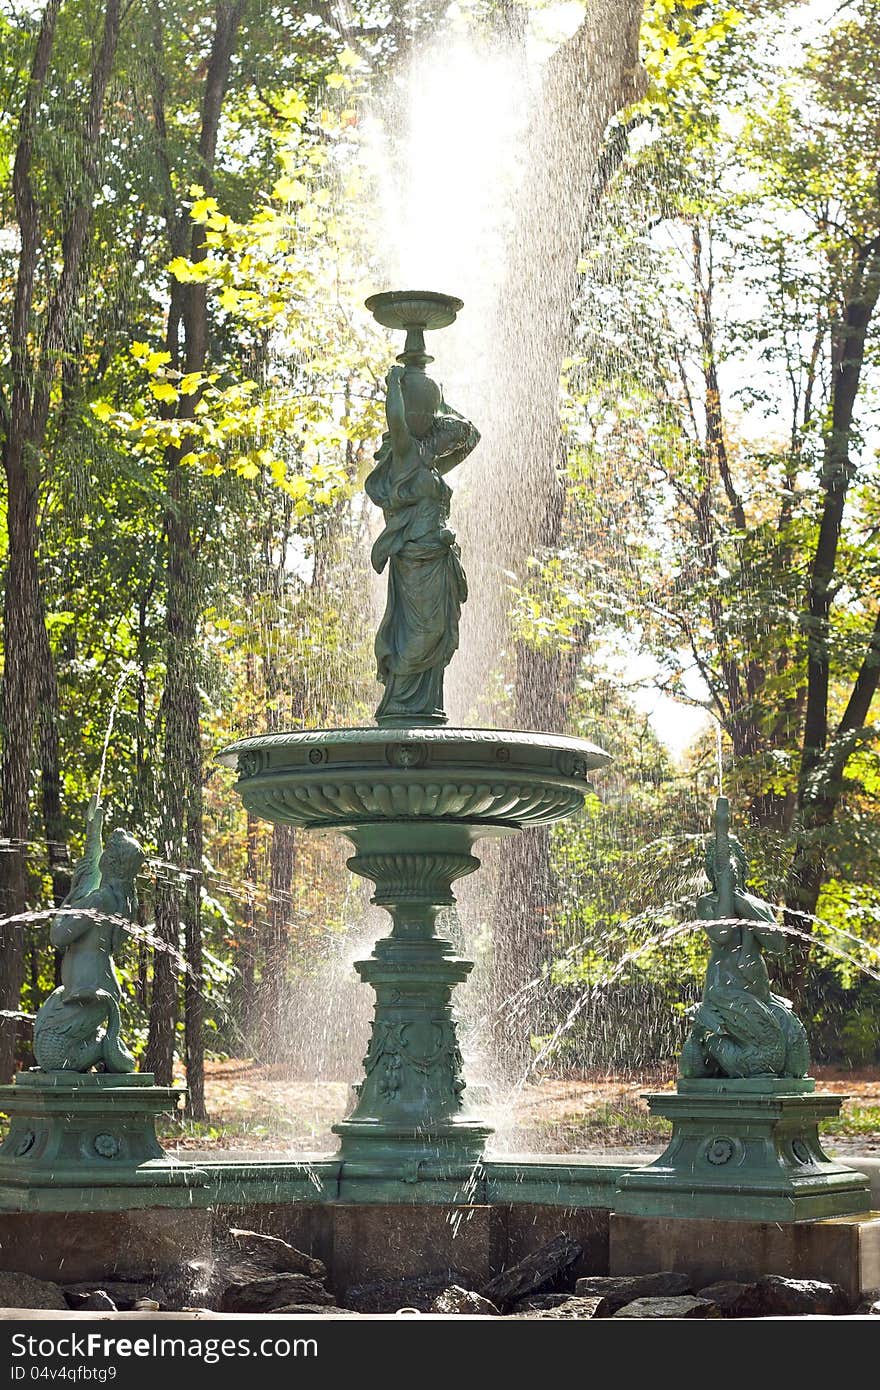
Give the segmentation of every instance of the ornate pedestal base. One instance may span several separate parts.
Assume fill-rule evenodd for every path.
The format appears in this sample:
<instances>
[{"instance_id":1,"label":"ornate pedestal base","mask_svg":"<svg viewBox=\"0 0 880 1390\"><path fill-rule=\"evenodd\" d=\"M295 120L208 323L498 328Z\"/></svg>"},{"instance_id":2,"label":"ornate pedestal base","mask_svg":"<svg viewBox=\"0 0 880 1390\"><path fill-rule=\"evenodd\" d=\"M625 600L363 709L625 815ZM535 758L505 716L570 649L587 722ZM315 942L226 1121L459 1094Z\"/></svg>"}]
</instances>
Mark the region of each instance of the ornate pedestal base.
<instances>
[{"instance_id":1,"label":"ornate pedestal base","mask_svg":"<svg viewBox=\"0 0 880 1390\"><path fill-rule=\"evenodd\" d=\"M175 1109L182 1091L155 1085L152 1074L110 1074L30 1071L18 1074L13 1085L0 1088L0 1109L10 1116L10 1129L0 1149L0 1199L4 1207L39 1210L64 1210L81 1205L80 1194L95 1211L144 1204L132 1195L132 1188L153 1188L201 1181L197 1171L168 1161L155 1135L156 1116Z\"/></svg>"},{"instance_id":2,"label":"ornate pedestal base","mask_svg":"<svg viewBox=\"0 0 880 1390\"><path fill-rule=\"evenodd\" d=\"M818 1121L838 1115L843 1097L815 1092L813 1080L752 1079L679 1080L677 1092L648 1094L650 1113L671 1119L674 1133L666 1150L654 1163L620 1176L614 1211L642 1216L793 1222L862 1213L870 1210L870 1186L865 1176L833 1161L823 1152L818 1134Z\"/></svg>"},{"instance_id":3,"label":"ornate pedestal base","mask_svg":"<svg viewBox=\"0 0 880 1390\"><path fill-rule=\"evenodd\" d=\"M359 850L347 867L377 884L373 902L388 909L394 924L390 936L378 942L371 958L356 965L357 972L376 992L376 1009L363 1080L356 1088L357 1101L353 1114L333 1128L340 1136L344 1178L413 1183L428 1177L463 1184L481 1156L491 1127L464 1112L462 1065L451 1002L452 988L466 978L473 964L456 956L451 942L435 935L436 918L442 907L453 904L452 882L480 867L470 849L482 826L416 825L401 823L350 827L344 831Z\"/></svg>"}]
</instances>

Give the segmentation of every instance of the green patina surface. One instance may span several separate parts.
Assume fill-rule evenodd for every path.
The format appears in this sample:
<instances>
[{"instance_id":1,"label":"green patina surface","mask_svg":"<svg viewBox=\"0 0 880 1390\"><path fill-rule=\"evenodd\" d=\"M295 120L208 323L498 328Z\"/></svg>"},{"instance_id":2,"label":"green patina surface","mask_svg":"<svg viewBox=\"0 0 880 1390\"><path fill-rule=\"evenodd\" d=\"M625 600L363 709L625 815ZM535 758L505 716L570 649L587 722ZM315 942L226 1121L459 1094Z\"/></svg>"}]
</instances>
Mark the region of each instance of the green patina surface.
<instances>
[{"instance_id":1,"label":"green patina surface","mask_svg":"<svg viewBox=\"0 0 880 1390\"><path fill-rule=\"evenodd\" d=\"M829 1158L822 1148L818 1132L818 1122L837 1115L844 1097L814 1092L810 1079L787 1084L770 1079L762 1086L758 1078L684 1081L677 1092L648 1094L650 1112L672 1121L673 1134L664 1153L654 1162L621 1176L613 1210L642 1216L707 1217L748 1220L798 1221L869 1211L871 1190L865 1176Z\"/></svg>"},{"instance_id":2,"label":"green patina surface","mask_svg":"<svg viewBox=\"0 0 880 1390\"><path fill-rule=\"evenodd\" d=\"M729 806L726 798L717 798L714 835L707 843L706 870L712 890L697 901L697 916L705 922L711 950L703 996L684 1047L676 1092L648 1094L650 1113L672 1121L672 1136L663 1154L652 1163L621 1177L614 1211L634 1215L790 1222L866 1212L870 1209L870 1186L865 1176L831 1160L821 1147L818 1123L838 1116L844 1097L815 1092L815 1082L805 1075L809 1062L806 1034L788 1002L772 992L763 954L783 955L787 938L776 928L774 908L745 891L747 863L739 842L729 834Z\"/></svg>"},{"instance_id":3,"label":"green patina surface","mask_svg":"<svg viewBox=\"0 0 880 1390\"><path fill-rule=\"evenodd\" d=\"M748 864L740 842L729 833L729 803L726 797L717 797L714 836L707 841L705 867L712 890L698 898L696 914L704 922L711 949L702 1000L695 1014L691 1032L682 1049L681 1077L804 1078L810 1065L806 1032L787 1000L772 991L764 955L783 956L787 947L787 936L776 926L776 912L771 905L746 891Z\"/></svg>"},{"instance_id":4,"label":"green patina surface","mask_svg":"<svg viewBox=\"0 0 880 1390\"><path fill-rule=\"evenodd\" d=\"M137 911L136 878L146 856L138 842L123 829L113 830L105 849L102 840L103 810L94 798L89 808L84 852L74 869L71 888L50 928L50 943L62 952L61 983L39 1008L34 1027L34 1053L39 1067L46 1072L65 1070L85 1073L98 1064L110 1073L131 1073L135 1068L134 1058L120 1038L120 987L113 960L127 925L133 921Z\"/></svg>"},{"instance_id":5,"label":"green patina surface","mask_svg":"<svg viewBox=\"0 0 880 1390\"><path fill-rule=\"evenodd\" d=\"M361 1201L381 1200L386 1190L413 1189L421 1200L445 1200L464 1185L476 1189L478 1166L491 1128L469 1107L451 995L472 969L435 930L439 911L455 902L452 883L480 867L473 846L482 837L510 835L530 825L549 825L582 809L588 787L586 773L609 759L588 741L543 734L445 727L442 694L444 671L458 644L458 618L467 591L454 535L446 526L451 494L442 476L473 449L478 437L474 427L446 406L435 383L425 375L424 332L451 324L462 303L427 291L374 295L367 304L382 324L407 331L406 347L387 377L387 428L366 491L384 512L385 527L372 552L377 571L389 567L388 603L376 643L378 678L386 686L374 729L306 731L241 740L220 756L240 773L236 788L250 812L271 822L340 831L356 848L347 866L376 885L372 901L389 912L393 929L355 969L376 993L375 1018L353 1113L333 1128L340 1137L344 1189Z\"/></svg>"},{"instance_id":6,"label":"green patina surface","mask_svg":"<svg viewBox=\"0 0 880 1390\"><path fill-rule=\"evenodd\" d=\"M0 1149L0 1205L7 1209L62 1210L71 1193L88 1192L97 1209L104 1209L108 1190L142 1188L146 1194L188 1181L180 1165L167 1158L155 1135L156 1116L175 1108L182 1091L156 1086L150 1074L78 1073L63 1071L45 1073L36 1070L18 1074L13 1085L0 1088L0 1109L10 1117L9 1130Z\"/></svg>"},{"instance_id":7,"label":"green patina surface","mask_svg":"<svg viewBox=\"0 0 880 1390\"><path fill-rule=\"evenodd\" d=\"M446 723L442 692L445 670L458 647L460 611L469 594L455 534L447 525L453 494L444 477L470 454L480 439L476 428L443 400L441 389L426 373L425 330L451 325L463 303L453 297L423 292L392 292L373 295L366 304L382 326L406 330L406 345L386 377L386 424L375 465L364 482L368 498L383 511L385 526L372 547L371 562L378 574L388 569L387 606L375 641L377 679L386 689L375 716L382 727Z\"/></svg>"}]
</instances>

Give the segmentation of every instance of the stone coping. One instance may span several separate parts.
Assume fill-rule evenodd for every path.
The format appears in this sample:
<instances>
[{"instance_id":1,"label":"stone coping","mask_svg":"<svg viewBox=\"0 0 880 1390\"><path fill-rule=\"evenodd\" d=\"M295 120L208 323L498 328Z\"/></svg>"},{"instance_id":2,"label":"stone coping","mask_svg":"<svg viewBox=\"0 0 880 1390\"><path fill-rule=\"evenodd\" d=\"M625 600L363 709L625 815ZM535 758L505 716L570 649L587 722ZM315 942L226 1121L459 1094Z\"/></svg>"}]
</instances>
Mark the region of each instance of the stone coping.
<instances>
[{"instance_id":1,"label":"stone coping","mask_svg":"<svg viewBox=\"0 0 880 1390\"><path fill-rule=\"evenodd\" d=\"M416 741L427 745L444 746L503 745L573 753L591 760L591 766L600 767L611 761L611 756L589 740L553 733L472 727L432 726L413 726L407 727L382 727L370 726L343 728L293 730L245 737L228 745L217 754L217 760L229 767L235 768L239 753L254 749L277 749L308 747L328 743L338 747L405 744Z\"/></svg>"},{"instance_id":2,"label":"stone coping","mask_svg":"<svg viewBox=\"0 0 880 1390\"><path fill-rule=\"evenodd\" d=\"M750 1096L755 1095L782 1096L814 1094L816 1083L813 1077L796 1078L751 1077L747 1078L679 1078L672 1094L702 1096Z\"/></svg>"}]
</instances>

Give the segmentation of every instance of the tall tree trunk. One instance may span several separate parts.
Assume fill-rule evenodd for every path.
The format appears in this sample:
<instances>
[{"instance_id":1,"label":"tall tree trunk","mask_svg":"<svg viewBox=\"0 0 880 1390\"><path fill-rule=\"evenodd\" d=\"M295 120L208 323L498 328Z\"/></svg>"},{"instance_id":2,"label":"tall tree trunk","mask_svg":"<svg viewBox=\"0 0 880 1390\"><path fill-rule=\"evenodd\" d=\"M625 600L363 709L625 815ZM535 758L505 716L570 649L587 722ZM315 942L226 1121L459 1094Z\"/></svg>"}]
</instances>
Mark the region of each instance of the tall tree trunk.
<instances>
[{"instance_id":1,"label":"tall tree trunk","mask_svg":"<svg viewBox=\"0 0 880 1390\"><path fill-rule=\"evenodd\" d=\"M462 521L463 554L480 554L484 574L522 573L527 557L559 542L565 509L564 460L560 439L559 398L563 361L571 348L571 308L586 229L603 190L625 149L625 142L611 153L602 146L609 117L641 93L643 76L638 64L638 39L643 0L589 0L581 27L550 59L527 141L529 162L518 197L515 226L510 238L509 268L493 337L489 418L479 420L483 440L468 483L469 505ZM504 848L495 901L492 990L494 1026L505 1034L504 1054L520 1063L528 1054L528 1034L541 1024L533 1009L534 993L522 992L547 960L553 891L548 831L529 831ZM563 728L583 648L564 656L516 645L514 726L550 730ZM507 633L506 588L497 584L476 595L468 616L470 673L478 687L487 687Z\"/></svg>"},{"instance_id":2,"label":"tall tree trunk","mask_svg":"<svg viewBox=\"0 0 880 1390\"><path fill-rule=\"evenodd\" d=\"M2 834L10 843L10 851L0 856L0 910L4 915L22 910L26 897L25 847L28 836L32 753L42 685L50 690L54 681L40 587L37 524L41 478L41 463L60 356L75 309L84 254L92 221L99 141L105 100L119 37L120 0L107 0L101 37L94 53L82 139L82 167L61 240L61 269L47 301L38 353L32 346L32 309L36 295L41 243L41 215L32 181L32 165L40 104L53 53L60 0L48 0L41 18L20 122L13 171L13 195L21 240L10 336L10 399L3 402L3 463L6 476L9 549L4 606L4 669L2 687L4 743L0 785ZM23 972L23 928L0 926L0 1009L18 1008ZM0 1080L9 1080L13 1065L14 1038L9 1028L0 1029ZM49 768L49 812L54 825L53 772ZM52 759L51 733L47 752Z\"/></svg>"},{"instance_id":3,"label":"tall tree trunk","mask_svg":"<svg viewBox=\"0 0 880 1390\"><path fill-rule=\"evenodd\" d=\"M846 504L854 469L850 458L858 393L864 364L866 336L880 296L880 236L858 251L848 298L832 350L832 384L830 417L826 431L821 483L825 493L803 619L807 637L807 683L806 708L796 814L796 846L788 874L786 892L786 925L809 932L827 874L827 837L843 792L843 779L849 757L859 744L859 731L866 722L880 676L880 614L868 639L862 663L841 721L829 742L829 690L831 675L831 606ZM787 984L797 1003L803 998L808 947L796 948Z\"/></svg>"},{"instance_id":4,"label":"tall tree trunk","mask_svg":"<svg viewBox=\"0 0 880 1390\"><path fill-rule=\"evenodd\" d=\"M182 450L174 448L166 452L169 503L165 513L168 548L166 612L166 678L163 705L165 731L162 804L165 857L182 868L187 880L182 902L172 883L157 905L157 932L166 946L178 938L182 914L187 968L184 991L187 1112L194 1118L204 1118L204 1008L200 902L203 840L202 816L203 796L197 662L201 583L194 542L194 499L191 472L181 464ZM214 33L203 92L198 155L200 181L210 192L222 109L244 2L220 0L215 9ZM166 339L173 365L190 373L204 370L208 353L207 286L195 283L173 284ZM157 1079L171 1075L176 1001L161 950L156 957L151 1008L149 1049ZM179 245L181 224L170 179L161 84L155 84L154 115L168 181L166 204L167 235L172 249ZM195 262L205 258L204 231L196 225L191 232L190 256ZM158 8L154 13L156 71L161 73L163 36ZM179 418L191 418L197 398L187 396L178 405ZM178 336L183 327L183 350Z\"/></svg>"},{"instance_id":5,"label":"tall tree trunk","mask_svg":"<svg viewBox=\"0 0 880 1390\"><path fill-rule=\"evenodd\" d=\"M37 565L36 487L27 483L22 462L7 449L3 452L7 479L9 552L4 603L3 743L2 782L4 845L0 854L0 911L4 917L21 913L26 906L27 892L26 854L29 830L29 802L32 744L37 705L35 616L39 611L39 583ZM0 924L0 1009L13 1013L19 1008L24 969L25 926L20 923ZM6 1017L0 1020L0 1080L8 1082L14 1069L15 1019Z\"/></svg>"}]
</instances>

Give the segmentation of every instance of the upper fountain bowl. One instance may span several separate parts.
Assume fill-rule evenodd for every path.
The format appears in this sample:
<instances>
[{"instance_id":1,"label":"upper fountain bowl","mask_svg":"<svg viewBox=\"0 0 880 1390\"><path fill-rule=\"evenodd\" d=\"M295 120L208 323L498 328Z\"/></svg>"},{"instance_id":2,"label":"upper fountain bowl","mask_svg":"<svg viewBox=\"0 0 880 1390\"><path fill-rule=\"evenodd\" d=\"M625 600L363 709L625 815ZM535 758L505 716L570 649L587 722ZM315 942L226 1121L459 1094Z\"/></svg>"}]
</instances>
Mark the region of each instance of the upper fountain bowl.
<instances>
[{"instance_id":1,"label":"upper fountain bowl","mask_svg":"<svg viewBox=\"0 0 880 1390\"><path fill-rule=\"evenodd\" d=\"M445 328L455 322L457 314L463 308L463 301L453 296L429 291L404 290L380 292L366 299L365 304L379 324L388 328L405 330L415 328L434 330Z\"/></svg>"},{"instance_id":2,"label":"upper fountain bowl","mask_svg":"<svg viewBox=\"0 0 880 1390\"><path fill-rule=\"evenodd\" d=\"M545 733L418 726L410 728L364 728L300 731L245 738L231 745L219 755L221 762L238 770L237 790L248 810L267 821L315 829L394 822L481 824L489 834L554 823L581 809L588 791L587 773L611 760L607 753L586 740Z\"/></svg>"}]
</instances>

